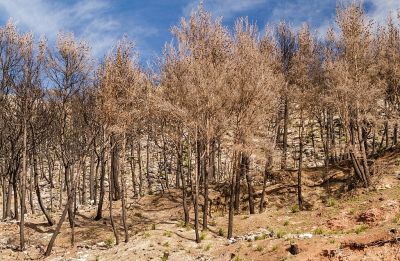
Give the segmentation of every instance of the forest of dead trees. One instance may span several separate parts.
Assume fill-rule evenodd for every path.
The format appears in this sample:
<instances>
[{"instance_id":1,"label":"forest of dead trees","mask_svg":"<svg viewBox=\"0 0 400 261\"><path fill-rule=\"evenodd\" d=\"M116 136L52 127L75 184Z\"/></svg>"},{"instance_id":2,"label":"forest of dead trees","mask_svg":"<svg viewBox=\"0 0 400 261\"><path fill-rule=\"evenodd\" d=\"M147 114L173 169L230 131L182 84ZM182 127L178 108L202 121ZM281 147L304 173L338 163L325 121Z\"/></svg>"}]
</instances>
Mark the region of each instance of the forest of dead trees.
<instances>
[{"instance_id":1,"label":"forest of dead trees","mask_svg":"<svg viewBox=\"0 0 400 261\"><path fill-rule=\"evenodd\" d=\"M228 238L233 236L233 218L240 210L241 183L246 186L249 215L266 210L265 189L273 168L297 170L298 209L305 210L301 179L308 157L318 158L327 172L331 166L345 162L352 168L352 185L368 187L374 171L374 157L398 143L400 110L400 13L389 14L386 23L379 24L368 17L360 3L338 7L335 24L321 37L306 24L297 29L284 22L260 30L246 18L238 19L233 28L228 28L200 7L171 30L174 40L165 46L163 54L150 69L143 67L132 42L124 37L98 64L91 57L89 47L69 33L60 33L55 46L49 46L45 40L36 40L31 33L21 33L11 21L0 29L0 190L3 220L16 219L20 228L20 250L25 248L24 215L37 211L36 201L48 223L55 230L44 255L49 255L63 223L68 222L71 229L71 245L75 243L74 233L75 217L80 205L92 204L98 208L93 223L108 217L117 242L129 240L126 200L172 189L180 190L185 225L194 225L196 242L200 242L199 230L207 230L210 206L209 191L213 184L227 184ZM254 199L253 181L258 175L264 181L260 205ZM50 202L43 201L44 186L50 194ZM121 210L113 209L113 201L121 203ZM114 220L116 210L121 220Z\"/></svg>"}]
</instances>

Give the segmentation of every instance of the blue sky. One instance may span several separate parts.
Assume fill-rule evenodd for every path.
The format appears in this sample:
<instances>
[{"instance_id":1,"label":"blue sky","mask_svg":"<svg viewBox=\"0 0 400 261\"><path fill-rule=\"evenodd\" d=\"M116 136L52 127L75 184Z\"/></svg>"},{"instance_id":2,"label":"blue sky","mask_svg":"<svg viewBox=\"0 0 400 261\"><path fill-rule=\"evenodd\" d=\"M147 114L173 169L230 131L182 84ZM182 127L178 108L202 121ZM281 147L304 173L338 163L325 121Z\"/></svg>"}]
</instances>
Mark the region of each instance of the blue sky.
<instances>
[{"instance_id":1,"label":"blue sky","mask_svg":"<svg viewBox=\"0 0 400 261\"><path fill-rule=\"evenodd\" d=\"M37 37L45 35L50 43L55 41L58 31L72 31L78 38L86 40L92 48L92 52L95 57L101 57L125 34L135 42L143 61L149 60L160 54L165 42L171 40L170 27L179 23L180 17L187 17L192 9L198 5L198 0L81 0L0 0L0 21L3 25L11 17L21 30L33 32ZM336 0L204 0L205 8L211 11L214 16L223 16L224 24L231 27L237 17L248 16L251 21L255 21L262 29L266 23L273 24L283 19L289 21L295 28L305 22L310 23L314 29L323 33L334 20ZM369 15L381 22L385 20L389 11L394 11L400 8L400 0L364 0Z\"/></svg>"}]
</instances>

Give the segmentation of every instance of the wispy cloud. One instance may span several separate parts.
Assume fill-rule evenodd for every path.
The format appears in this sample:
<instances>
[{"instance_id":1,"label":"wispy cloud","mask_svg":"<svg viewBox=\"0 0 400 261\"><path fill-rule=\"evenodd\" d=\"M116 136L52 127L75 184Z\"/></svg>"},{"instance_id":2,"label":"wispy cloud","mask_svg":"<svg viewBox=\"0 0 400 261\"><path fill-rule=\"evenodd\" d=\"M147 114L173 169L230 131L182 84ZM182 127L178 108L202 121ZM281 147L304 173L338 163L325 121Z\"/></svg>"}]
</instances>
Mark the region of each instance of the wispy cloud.
<instances>
[{"instance_id":1,"label":"wispy cloud","mask_svg":"<svg viewBox=\"0 0 400 261\"><path fill-rule=\"evenodd\" d=\"M136 42L140 42L142 38L157 32L157 30L151 27L145 26L137 22L134 17L130 17L129 21L121 21L121 17L115 14L109 13L112 2L105 0L77 0L72 3L69 1L64 2L47 0L0 0L0 8L20 26L33 32L39 35L44 35L51 41L55 40L58 32L63 31L73 31L77 37L88 42L95 56L100 56L115 44L117 40L121 38L124 33L128 33Z\"/></svg>"},{"instance_id":2,"label":"wispy cloud","mask_svg":"<svg viewBox=\"0 0 400 261\"><path fill-rule=\"evenodd\" d=\"M398 0L370 0L366 2L373 4L373 7L369 14L376 22L380 24L385 23L390 14L393 16L396 16L398 11L400 10L400 1Z\"/></svg>"},{"instance_id":3,"label":"wispy cloud","mask_svg":"<svg viewBox=\"0 0 400 261\"><path fill-rule=\"evenodd\" d=\"M207 10L211 10L213 14L217 16L221 16L225 18L230 18L237 13L246 11L251 10L263 5L267 4L270 0L210 0L206 0L202 2ZM200 1L198 0L194 0L185 6L183 10L185 15L187 15L199 5Z\"/></svg>"}]
</instances>

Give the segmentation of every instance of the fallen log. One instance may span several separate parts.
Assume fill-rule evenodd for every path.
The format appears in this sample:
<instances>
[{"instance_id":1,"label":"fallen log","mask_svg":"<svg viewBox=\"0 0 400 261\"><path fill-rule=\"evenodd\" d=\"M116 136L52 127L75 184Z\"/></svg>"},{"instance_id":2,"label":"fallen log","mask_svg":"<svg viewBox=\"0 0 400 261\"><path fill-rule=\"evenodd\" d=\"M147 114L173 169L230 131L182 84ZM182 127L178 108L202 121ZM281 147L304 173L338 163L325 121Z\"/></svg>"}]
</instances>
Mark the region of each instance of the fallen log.
<instances>
[{"instance_id":1,"label":"fallen log","mask_svg":"<svg viewBox=\"0 0 400 261\"><path fill-rule=\"evenodd\" d=\"M362 243L352 242L342 243L341 246L342 250L344 248L348 248L352 250L363 250L366 248L376 246L382 246L389 243L391 244L395 244L400 243L400 237L393 237L395 238L388 239L386 240L382 239L374 241L367 243Z\"/></svg>"}]
</instances>

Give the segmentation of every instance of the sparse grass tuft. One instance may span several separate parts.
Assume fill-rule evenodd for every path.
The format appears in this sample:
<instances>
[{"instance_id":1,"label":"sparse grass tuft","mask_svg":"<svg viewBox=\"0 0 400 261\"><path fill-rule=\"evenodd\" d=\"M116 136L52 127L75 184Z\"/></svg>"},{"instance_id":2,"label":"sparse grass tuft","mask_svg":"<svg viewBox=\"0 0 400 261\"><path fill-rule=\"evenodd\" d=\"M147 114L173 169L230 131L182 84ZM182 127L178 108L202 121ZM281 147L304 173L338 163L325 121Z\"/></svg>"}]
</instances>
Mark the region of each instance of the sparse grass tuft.
<instances>
[{"instance_id":1,"label":"sparse grass tuft","mask_svg":"<svg viewBox=\"0 0 400 261\"><path fill-rule=\"evenodd\" d=\"M204 251L209 251L211 248L211 244L207 244L204 249Z\"/></svg>"},{"instance_id":2,"label":"sparse grass tuft","mask_svg":"<svg viewBox=\"0 0 400 261\"><path fill-rule=\"evenodd\" d=\"M172 236L172 232L170 231L165 231L163 234L163 236L171 237Z\"/></svg>"},{"instance_id":3,"label":"sparse grass tuft","mask_svg":"<svg viewBox=\"0 0 400 261\"><path fill-rule=\"evenodd\" d=\"M264 233L261 235L257 235L255 238L256 242L258 240L264 240L267 236L268 235Z\"/></svg>"},{"instance_id":4,"label":"sparse grass tuft","mask_svg":"<svg viewBox=\"0 0 400 261\"><path fill-rule=\"evenodd\" d=\"M337 205L337 203L336 199L335 199L331 197L329 199L328 197L327 204L328 207L333 207Z\"/></svg>"},{"instance_id":5,"label":"sparse grass tuft","mask_svg":"<svg viewBox=\"0 0 400 261\"><path fill-rule=\"evenodd\" d=\"M274 252L278 250L278 245L274 245L271 250L271 252Z\"/></svg>"},{"instance_id":6,"label":"sparse grass tuft","mask_svg":"<svg viewBox=\"0 0 400 261\"><path fill-rule=\"evenodd\" d=\"M114 243L114 238L112 237L110 237L106 239L105 242L105 243L108 248L112 247L112 246Z\"/></svg>"},{"instance_id":7,"label":"sparse grass tuft","mask_svg":"<svg viewBox=\"0 0 400 261\"><path fill-rule=\"evenodd\" d=\"M282 238L287 234L283 231L279 231L276 233L277 237L278 238Z\"/></svg>"},{"instance_id":8,"label":"sparse grass tuft","mask_svg":"<svg viewBox=\"0 0 400 261\"><path fill-rule=\"evenodd\" d=\"M400 224L400 212L398 212L395 216L393 220L393 223L398 224Z\"/></svg>"},{"instance_id":9,"label":"sparse grass tuft","mask_svg":"<svg viewBox=\"0 0 400 261\"><path fill-rule=\"evenodd\" d=\"M322 228L318 227L313 231L313 234L318 235L322 235L324 232Z\"/></svg>"},{"instance_id":10,"label":"sparse grass tuft","mask_svg":"<svg viewBox=\"0 0 400 261\"><path fill-rule=\"evenodd\" d=\"M354 231L356 234L359 234L367 230L369 228L365 225L360 225L362 226L357 226Z\"/></svg>"},{"instance_id":11,"label":"sparse grass tuft","mask_svg":"<svg viewBox=\"0 0 400 261\"><path fill-rule=\"evenodd\" d=\"M184 228L185 226L185 225L184 221L180 220L177 224L177 227Z\"/></svg>"},{"instance_id":12,"label":"sparse grass tuft","mask_svg":"<svg viewBox=\"0 0 400 261\"><path fill-rule=\"evenodd\" d=\"M155 230L156 228L156 224L152 224L151 226L151 230Z\"/></svg>"},{"instance_id":13,"label":"sparse grass tuft","mask_svg":"<svg viewBox=\"0 0 400 261\"><path fill-rule=\"evenodd\" d=\"M262 246L258 245L256 248L256 251L260 252L263 251L264 248Z\"/></svg>"},{"instance_id":14,"label":"sparse grass tuft","mask_svg":"<svg viewBox=\"0 0 400 261\"><path fill-rule=\"evenodd\" d=\"M287 219L283 224L283 226L288 226L289 225L289 221Z\"/></svg>"},{"instance_id":15,"label":"sparse grass tuft","mask_svg":"<svg viewBox=\"0 0 400 261\"><path fill-rule=\"evenodd\" d=\"M296 204L291 207L291 211L292 213L296 213L300 211L299 206Z\"/></svg>"},{"instance_id":16,"label":"sparse grass tuft","mask_svg":"<svg viewBox=\"0 0 400 261\"><path fill-rule=\"evenodd\" d=\"M168 241L167 241L163 243L164 248L165 247L169 247L170 245Z\"/></svg>"},{"instance_id":17,"label":"sparse grass tuft","mask_svg":"<svg viewBox=\"0 0 400 261\"><path fill-rule=\"evenodd\" d=\"M201 241L206 239L207 235L208 234L204 231L202 231L200 237L200 239Z\"/></svg>"},{"instance_id":18,"label":"sparse grass tuft","mask_svg":"<svg viewBox=\"0 0 400 261\"><path fill-rule=\"evenodd\" d=\"M225 232L223 228L219 228L218 233L218 235L222 237L225 236Z\"/></svg>"}]
</instances>

